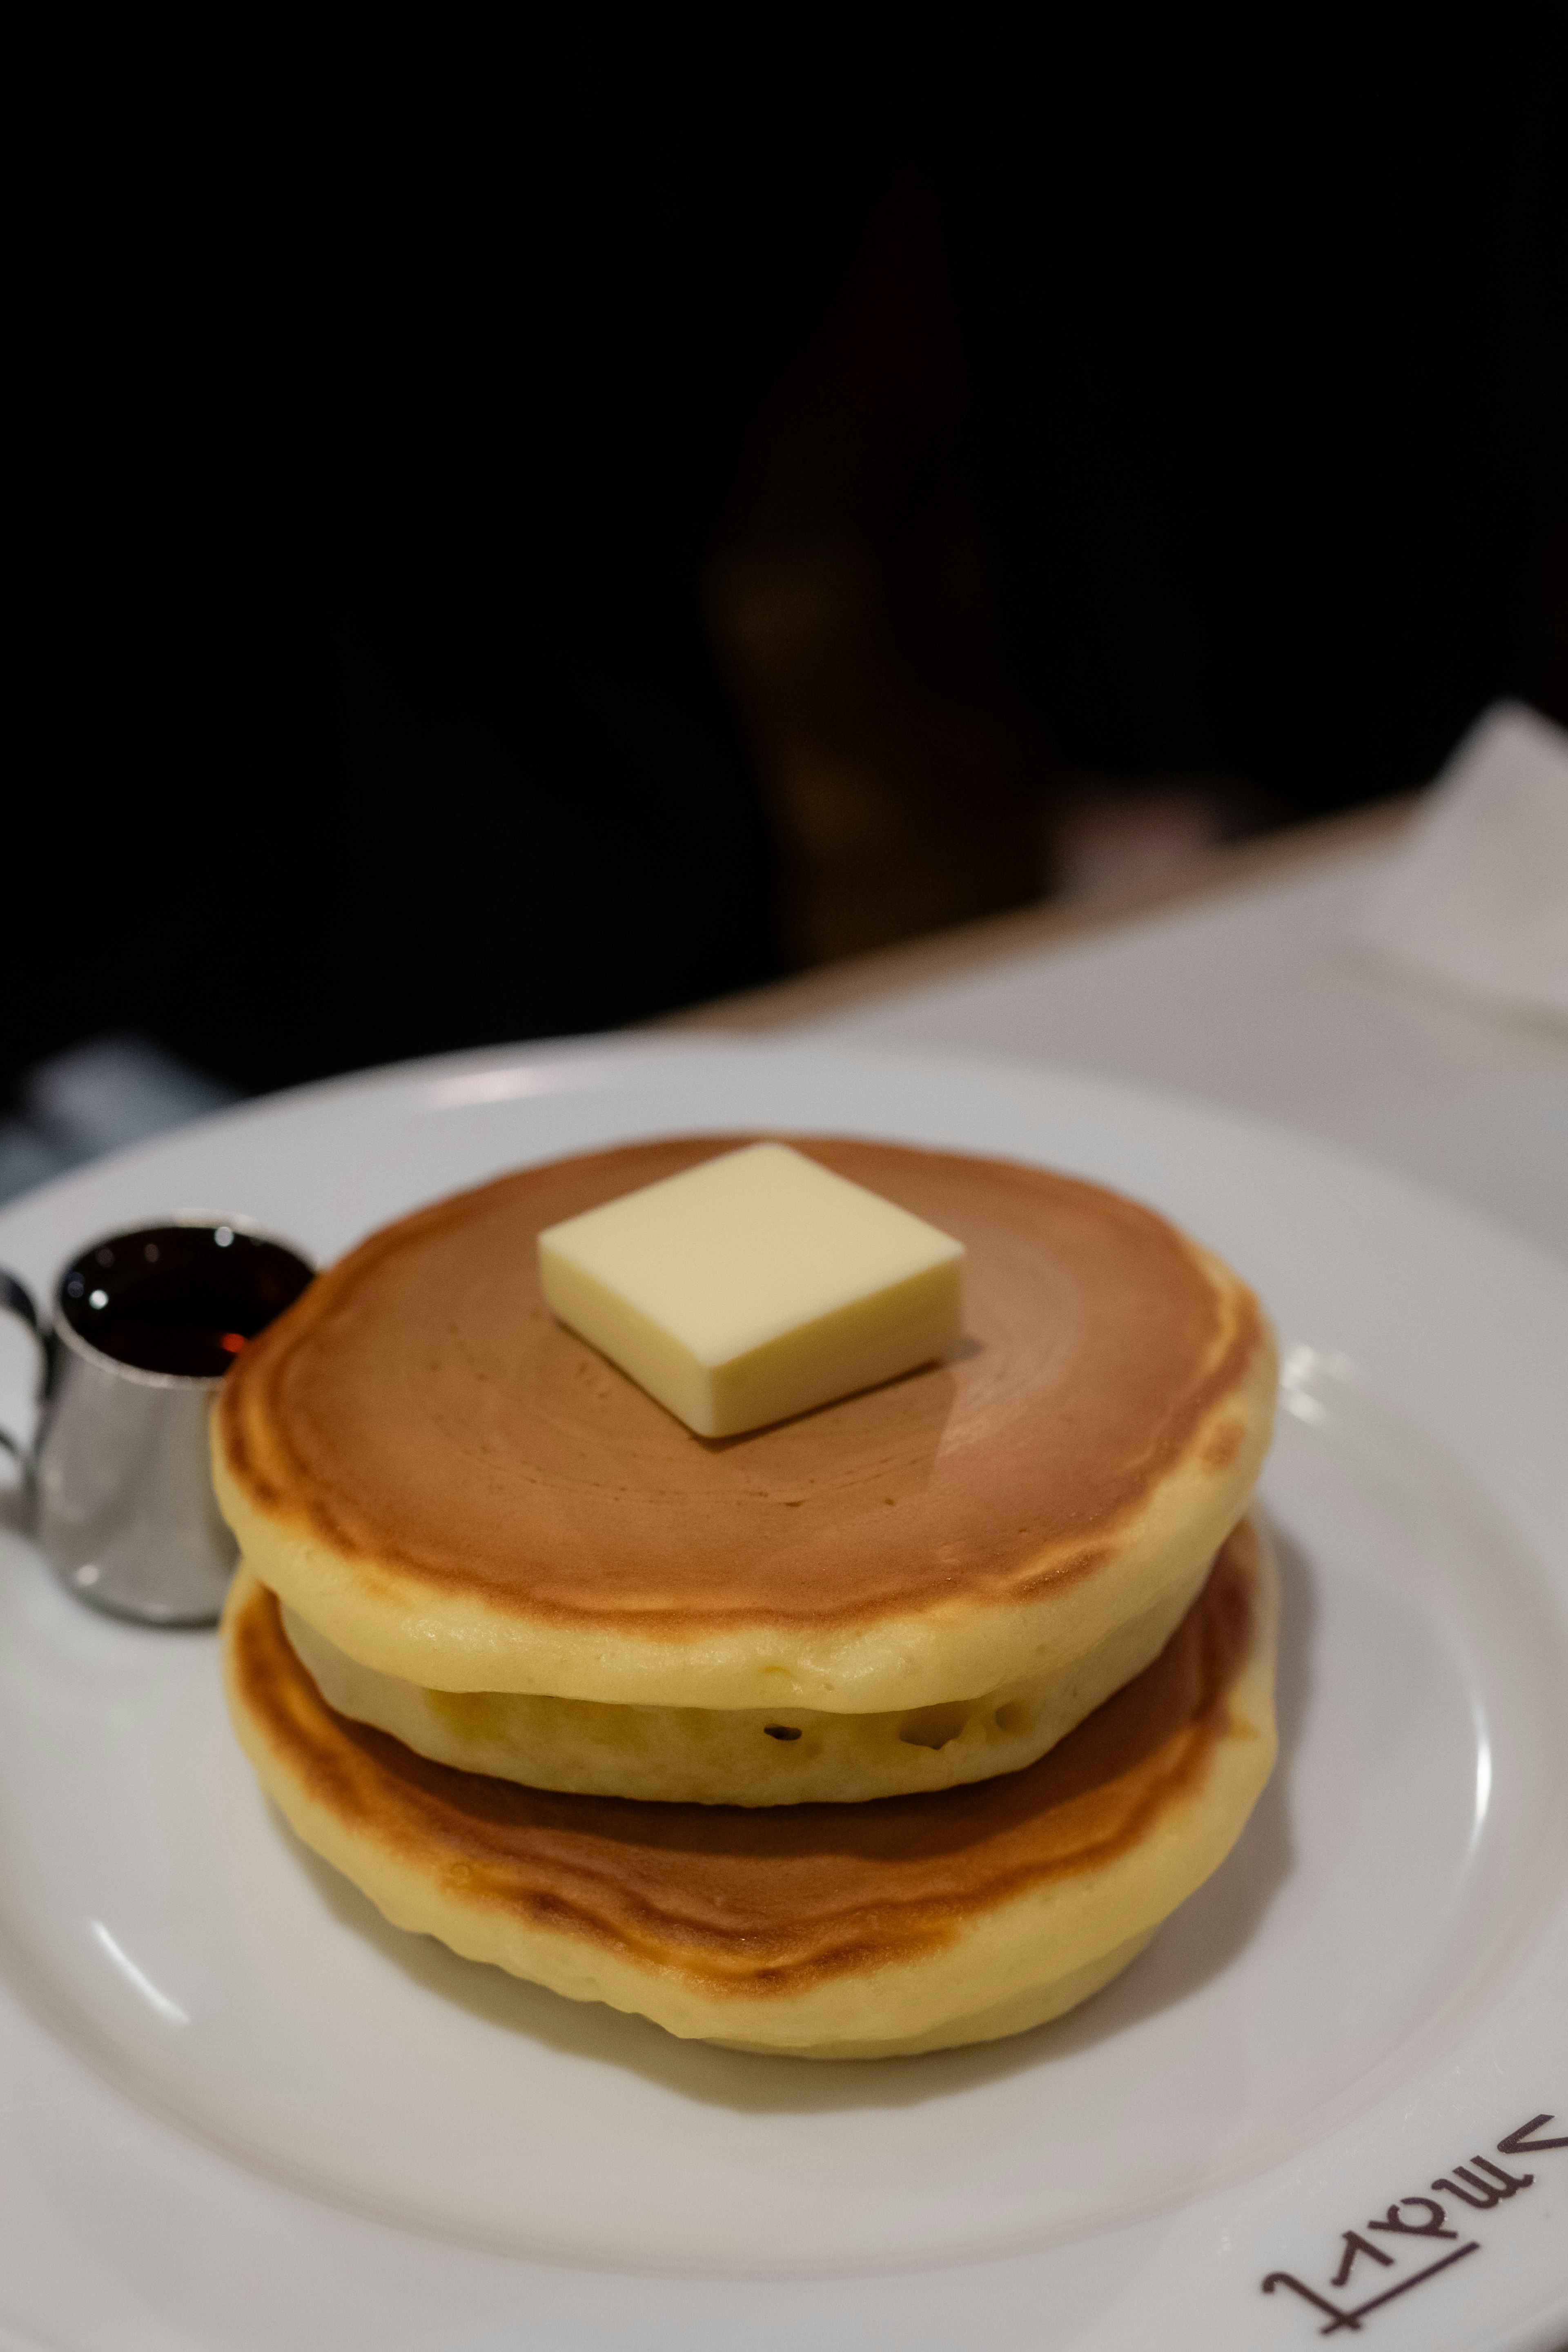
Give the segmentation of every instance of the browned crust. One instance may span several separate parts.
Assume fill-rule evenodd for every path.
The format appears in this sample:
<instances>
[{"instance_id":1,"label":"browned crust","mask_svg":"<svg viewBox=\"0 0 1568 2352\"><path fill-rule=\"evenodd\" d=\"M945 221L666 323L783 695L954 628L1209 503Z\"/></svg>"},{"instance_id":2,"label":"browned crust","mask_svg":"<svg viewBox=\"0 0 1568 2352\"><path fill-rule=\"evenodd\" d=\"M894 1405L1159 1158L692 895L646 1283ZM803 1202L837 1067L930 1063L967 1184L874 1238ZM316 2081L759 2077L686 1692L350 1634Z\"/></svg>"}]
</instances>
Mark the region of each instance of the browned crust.
<instances>
[{"instance_id":1,"label":"browned crust","mask_svg":"<svg viewBox=\"0 0 1568 2352\"><path fill-rule=\"evenodd\" d=\"M238 1360L223 1391L220 1433L228 1471L258 1508L382 1576L481 1597L488 1605L562 1627L617 1623L645 1637L687 1639L700 1627L848 1625L957 1598L1016 1604L1095 1571L1155 1489L1208 1441L1209 1470L1223 1475L1246 1423L1209 1426L1247 1379L1265 1331L1256 1301L1155 1213L1101 1187L1016 1163L838 1139L792 1139L825 1164L894 1199L967 1244L969 1339L943 1364L741 1440L698 1440L549 1314L538 1287L534 1237L540 1227L750 1139L708 1136L642 1143L519 1172L425 1209L373 1236L327 1274Z\"/></svg>"},{"instance_id":2,"label":"browned crust","mask_svg":"<svg viewBox=\"0 0 1568 2352\"><path fill-rule=\"evenodd\" d=\"M539 1791L434 1763L328 1707L288 1642L274 1595L257 1583L228 1627L230 1685L247 1725L308 1802L435 1878L463 1907L503 1909L533 1926L584 1938L642 1966L674 1970L715 1991L794 1994L826 1979L919 1957L1038 1883L1101 1866L1134 1846L1200 1787L1216 1742L1229 1727L1228 1693L1252 1646L1258 1596L1258 1538L1245 1522L1223 1546L1201 1594L1158 1659L1036 1764L1018 1773L947 1791L856 1804L747 1809L641 1802Z\"/></svg>"}]
</instances>

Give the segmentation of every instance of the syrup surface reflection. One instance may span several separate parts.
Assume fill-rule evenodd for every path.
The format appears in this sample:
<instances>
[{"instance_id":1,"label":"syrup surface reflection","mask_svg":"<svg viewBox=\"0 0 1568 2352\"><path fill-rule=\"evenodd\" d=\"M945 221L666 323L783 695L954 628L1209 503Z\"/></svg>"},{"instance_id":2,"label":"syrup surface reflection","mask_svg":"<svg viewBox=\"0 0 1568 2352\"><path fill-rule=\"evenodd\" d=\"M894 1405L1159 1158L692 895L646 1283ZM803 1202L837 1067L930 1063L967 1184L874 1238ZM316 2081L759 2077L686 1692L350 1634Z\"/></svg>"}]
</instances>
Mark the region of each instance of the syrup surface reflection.
<instances>
[{"instance_id":1,"label":"syrup surface reflection","mask_svg":"<svg viewBox=\"0 0 1568 2352\"><path fill-rule=\"evenodd\" d=\"M98 1353L144 1372L197 1380L220 1379L241 1349L300 1296L311 1278L310 1266L282 1243L221 1223L209 1225L163 1225L114 1237L88 1249L68 1269L59 1286L57 1313L59 1323Z\"/></svg>"}]
</instances>

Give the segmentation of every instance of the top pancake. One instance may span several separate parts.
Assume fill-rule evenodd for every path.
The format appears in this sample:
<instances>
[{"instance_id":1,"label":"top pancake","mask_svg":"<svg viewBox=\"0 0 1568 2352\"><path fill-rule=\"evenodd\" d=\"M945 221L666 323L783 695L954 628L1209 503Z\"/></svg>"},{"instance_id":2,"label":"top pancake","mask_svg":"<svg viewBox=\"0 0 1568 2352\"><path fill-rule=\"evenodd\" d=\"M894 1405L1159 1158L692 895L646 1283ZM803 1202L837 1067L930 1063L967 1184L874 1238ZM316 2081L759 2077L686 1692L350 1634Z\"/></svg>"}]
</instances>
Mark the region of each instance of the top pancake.
<instances>
[{"instance_id":1,"label":"top pancake","mask_svg":"<svg viewBox=\"0 0 1568 2352\"><path fill-rule=\"evenodd\" d=\"M1250 1293L1226 1268L1148 1210L1097 1186L1013 1163L843 1139L789 1139L799 1149L957 1237L967 1245L966 1339L944 1362L783 1424L727 1441L700 1440L549 1313L538 1286L537 1231L751 1139L713 1136L652 1141L526 1170L423 1210L375 1234L324 1276L237 1360L214 1421L219 1499L258 1574L328 1638L368 1665L433 1688L540 1692L625 1704L871 1711L976 1696L1079 1653L1204 1568L1244 1508L1270 1433L1275 1366L1268 1329Z\"/></svg>"}]
</instances>

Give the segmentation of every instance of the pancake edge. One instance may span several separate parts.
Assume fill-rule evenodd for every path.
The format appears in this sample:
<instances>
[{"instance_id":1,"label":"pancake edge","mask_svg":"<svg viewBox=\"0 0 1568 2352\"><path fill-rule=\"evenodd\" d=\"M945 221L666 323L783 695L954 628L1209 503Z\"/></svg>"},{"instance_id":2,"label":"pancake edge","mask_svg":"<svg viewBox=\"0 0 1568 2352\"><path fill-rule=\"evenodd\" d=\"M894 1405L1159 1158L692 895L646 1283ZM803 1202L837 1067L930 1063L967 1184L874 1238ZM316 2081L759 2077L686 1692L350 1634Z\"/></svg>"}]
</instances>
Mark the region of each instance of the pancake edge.
<instances>
[{"instance_id":1,"label":"pancake edge","mask_svg":"<svg viewBox=\"0 0 1568 2352\"><path fill-rule=\"evenodd\" d=\"M1019 1996L909 2036L802 2045L782 2050L776 2046L710 2037L711 2045L752 2054L838 2062L918 2056L1015 2036L1056 2020L1101 1990L1145 1950L1158 1930L1158 1923L1090 1961Z\"/></svg>"},{"instance_id":2,"label":"pancake edge","mask_svg":"<svg viewBox=\"0 0 1568 2352\"><path fill-rule=\"evenodd\" d=\"M1156 1609L1110 1627L1090 1651L1036 1678L937 1707L858 1716L774 1706L755 1709L626 1707L512 1693L452 1694L383 1677L326 1643L318 1630L280 1601L285 1635L332 1711L385 1733L425 1759L456 1769L558 1792L653 1801L765 1808L799 1803L852 1803L939 1790L1026 1769L1158 1656L1201 1591L1215 1563L1209 1559L1193 1576L1163 1594ZM1034 1728L1005 1733L996 1719L1010 1707L1026 1709ZM786 1742L766 1733L782 1713L803 1736ZM950 1717L935 1745L921 1738L932 1714ZM464 1709L470 1709L486 1730L461 1727ZM951 1727L955 1706L964 1719Z\"/></svg>"},{"instance_id":3,"label":"pancake edge","mask_svg":"<svg viewBox=\"0 0 1568 2352\"><path fill-rule=\"evenodd\" d=\"M395 1927L434 1936L464 1958L490 1964L563 1995L647 2017L678 2038L706 2040L781 2053L850 2057L900 2054L1022 2031L1051 2015L1050 1988L1064 1990L1063 2008L1098 1990L1228 1855L1268 1779L1277 1751L1273 1694L1279 1602L1278 1574L1265 1533L1254 1518L1257 1543L1251 1649L1226 1690L1224 1719L1194 1780L1168 1798L1137 1843L1104 1862L1048 1876L966 1918L942 1941L910 1958L828 1974L801 1969L805 1981L791 1990L788 1970L775 1969L763 1993L669 1959L636 1959L586 1935L456 1899L432 1871L373 1835L357 1837L302 1781L248 1707L233 1669L234 1630L259 1581L242 1568L224 1616L224 1683L236 1734L262 1786L300 1840L353 1882Z\"/></svg>"},{"instance_id":4,"label":"pancake edge","mask_svg":"<svg viewBox=\"0 0 1568 2352\"><path fill-rule=\"evenodd\" d=\"M795 1706L829 1713L879 1713L973 1698L1085 1656L1115 1626L1155 1610L1183 1585L1194 1585L1247 1506L1272 1437L1279 1361L1273 1328L1247 1286L1222 1262L1189 1241L1226 1304L1228 1347L1249 1323L1254 1335L1245 1365L1212 1402L1179 1462L1124 1522L1091 1528L1017 1567L1016 1581L1035 1585L1023 1599L973 1593L910 1609L832 1620L692 1621L680 1634L608 1612L577 1624L437 1586L398 1563L339 1551L300 1517L263 1507L229 1463L221 1413L211 1416L212 1475L219 1507L252 1570L326 1640L365 1666L426 1688L585 1699L615 1705L743 1710Z\"/></svg>"}]
</instances>

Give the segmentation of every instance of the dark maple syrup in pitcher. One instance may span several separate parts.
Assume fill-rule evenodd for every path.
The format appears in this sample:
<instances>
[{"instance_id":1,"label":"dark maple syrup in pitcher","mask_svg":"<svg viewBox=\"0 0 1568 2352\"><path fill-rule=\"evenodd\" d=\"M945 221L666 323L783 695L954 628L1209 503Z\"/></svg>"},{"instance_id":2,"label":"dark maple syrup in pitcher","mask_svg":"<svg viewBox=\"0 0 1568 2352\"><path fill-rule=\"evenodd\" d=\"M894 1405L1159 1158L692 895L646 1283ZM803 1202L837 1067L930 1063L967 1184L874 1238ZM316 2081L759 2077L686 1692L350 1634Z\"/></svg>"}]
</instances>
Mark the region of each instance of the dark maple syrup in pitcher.
<instances>
[{"instance_id":1,"label":"dark maple syrup in pitcher","mask_svg":"<svg viewBox=\"0 0 1568 2352\"><path fill-rule=\"evenodd\" d=\"M158 1226L114 1237L88 1250L67 1270L59 1287L58 1315L79 1339L111 1360L142 1371L199 1379L221 1378L245 1345L299 1297L313 1276L309 1264L283 1244L220 1223Z\"/></svg>"}]
</instances>

